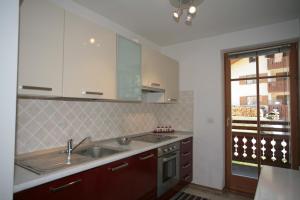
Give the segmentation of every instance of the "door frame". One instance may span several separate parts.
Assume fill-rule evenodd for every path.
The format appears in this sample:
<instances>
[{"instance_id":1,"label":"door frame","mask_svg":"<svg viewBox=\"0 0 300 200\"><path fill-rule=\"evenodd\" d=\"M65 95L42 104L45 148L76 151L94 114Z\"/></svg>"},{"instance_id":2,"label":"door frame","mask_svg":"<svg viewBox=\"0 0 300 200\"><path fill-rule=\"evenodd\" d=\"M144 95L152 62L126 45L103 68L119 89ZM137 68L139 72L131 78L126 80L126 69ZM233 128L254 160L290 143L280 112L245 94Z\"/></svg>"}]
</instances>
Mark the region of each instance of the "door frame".
<instances>
[{"instance_id":1,"label":"door frame","mask_svg":"<svg viewBox=\"0 0 300 200\"><path fill-rule=\"evenodd\" d=\"M293 169L297 169L300 164L300 149L299 147L300 141L299 124L299 111L298 107L299 85L298 63L299 63L298 45L298 41L290 41L292 42L277 43L256 47L240 49L238 50L225 52L223 53L224 57L224 105L225 111L224 115L225 137L225 189L230 191L243 193L251 196L255 194L257 181L249 178L247 186L243 188L241 185L241 179L237 176L231 175L232 145L232 134L228 134L231 130L231 81L230 74L231 76L229 53L233 53L243 51L247 51L258 50L262 48L268 48L279 45L286 44L290 44L292 50L290 54L290 93L291 101L290 105L298 112L291 112L291 128L290 126L291 134L291 154L292 152L291 167ZM234 184L230 181L233 179ZM243 177L244 180L248 178Z\"/></svg>"}]
</instances>

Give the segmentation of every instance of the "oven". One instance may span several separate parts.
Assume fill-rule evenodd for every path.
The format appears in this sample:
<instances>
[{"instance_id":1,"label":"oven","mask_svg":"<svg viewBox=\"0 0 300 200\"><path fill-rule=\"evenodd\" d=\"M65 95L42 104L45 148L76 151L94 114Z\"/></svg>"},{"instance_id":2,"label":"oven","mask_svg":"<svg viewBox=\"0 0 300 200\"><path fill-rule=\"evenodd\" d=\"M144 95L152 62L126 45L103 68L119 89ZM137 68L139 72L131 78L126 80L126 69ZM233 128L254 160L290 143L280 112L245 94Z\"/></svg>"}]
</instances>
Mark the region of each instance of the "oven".
<instances>
[{"instance_id":1,"label":"oven","mask_svg":"<svg viewBox=\"0 0 300 200\"><path fill-rule=\"evenodd\" d=\"M158 175L157 179L158 183L157 193L157 197L161 196L164 193L170 189L174 186L179 182L179 164L180 154L179 152L180 148L180 144L181 143L177 142L158 148Z\"/></svg>"}]
</instances>

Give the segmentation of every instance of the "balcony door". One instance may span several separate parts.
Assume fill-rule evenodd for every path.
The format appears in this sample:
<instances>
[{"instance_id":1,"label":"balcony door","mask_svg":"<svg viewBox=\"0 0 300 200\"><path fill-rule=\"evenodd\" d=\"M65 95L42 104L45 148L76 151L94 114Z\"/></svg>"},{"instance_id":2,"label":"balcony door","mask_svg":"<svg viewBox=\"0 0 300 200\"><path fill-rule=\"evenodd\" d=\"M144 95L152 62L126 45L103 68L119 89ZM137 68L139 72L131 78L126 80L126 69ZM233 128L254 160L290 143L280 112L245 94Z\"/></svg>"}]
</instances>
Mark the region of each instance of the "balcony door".
<instances>
[{"instance_id":1,"label":"balcony door","mask_svg":"<svg viewBox=\"0 0 300 200\"><path fill-rule=\"evenodd\" d=\"M294 43L266 48L225 54L225 107L226 131L225 135L226 151L226 187L230 190L251 194L255 193L261 167L265 165L287 168L295 168L298 164L297 154L298 110L298 77L298 58L297 44Z\"/></svg>"}]
</instances>

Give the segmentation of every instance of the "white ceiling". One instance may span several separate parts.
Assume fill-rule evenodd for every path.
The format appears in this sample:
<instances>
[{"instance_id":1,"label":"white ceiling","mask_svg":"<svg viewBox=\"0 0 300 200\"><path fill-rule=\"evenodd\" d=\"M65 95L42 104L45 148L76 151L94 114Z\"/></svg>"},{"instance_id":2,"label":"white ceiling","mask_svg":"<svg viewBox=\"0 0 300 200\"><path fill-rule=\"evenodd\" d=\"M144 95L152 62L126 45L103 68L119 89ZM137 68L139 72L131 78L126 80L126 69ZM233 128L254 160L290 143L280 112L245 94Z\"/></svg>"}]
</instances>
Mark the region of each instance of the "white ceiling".
<instances>
[{"instance_id":1,"label":"white ceiling","mask_svg":"<svg viewBox=\"0 0 300 200\"><path fill-rule=\"evenodd\" d=\"M284 21L300 17L300 0L205 0L199 7L197 16L194 18L192 26L185 25L183 19L178 25L172 18L171 13L173 9L168 0L73 0L76 2L106 17L131 31L136 33L161 46L166 46L178 43L221 34L265 25Z\"/></svg>"}]
</instances>

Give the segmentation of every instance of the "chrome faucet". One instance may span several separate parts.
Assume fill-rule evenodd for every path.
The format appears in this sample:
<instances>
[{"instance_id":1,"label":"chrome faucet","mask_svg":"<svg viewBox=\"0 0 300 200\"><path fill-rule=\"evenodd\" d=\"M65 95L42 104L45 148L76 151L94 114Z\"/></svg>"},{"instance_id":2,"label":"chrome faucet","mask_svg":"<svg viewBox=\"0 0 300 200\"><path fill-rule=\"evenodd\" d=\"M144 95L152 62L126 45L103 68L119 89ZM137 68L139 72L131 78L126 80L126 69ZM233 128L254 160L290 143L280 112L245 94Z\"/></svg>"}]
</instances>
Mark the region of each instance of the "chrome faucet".
<instances>
[{"instance_id":1,"label":"chrome faucet","mask_svg":"<svg viewBox=\"0 0 300 200\"><path fill-rule=\"evenodd\" d=\"M77 148L88 139L92 139L91 138L89 135L88 137L86 137L82 140L73 148L73 139L69 139L67 142L67 148L65 152L67 153L67 164L71 164L71 156L73 151Z\"/></svg>"},{"instance_id":2,"label":"chrome faucet","mask_svg":"<svg viewBox=\"0 0 300 200\"><path fill-rule=\"evenodd\" d=\"M67 147L66 151L67 155L67 162L65 163L70 164L71 164L71 156L73 149L73 140L71 139L69 139L67 143Z\"/></svg>"}]
</instances>

